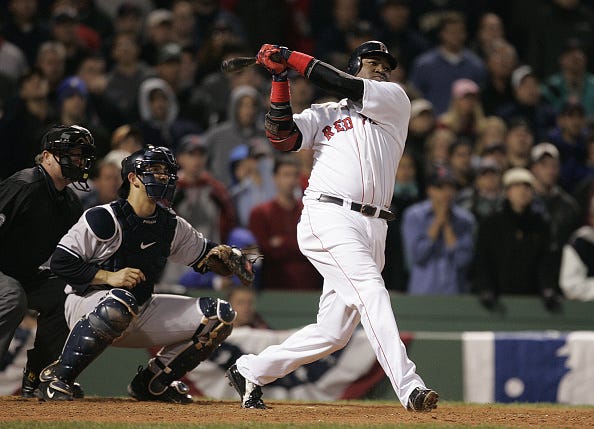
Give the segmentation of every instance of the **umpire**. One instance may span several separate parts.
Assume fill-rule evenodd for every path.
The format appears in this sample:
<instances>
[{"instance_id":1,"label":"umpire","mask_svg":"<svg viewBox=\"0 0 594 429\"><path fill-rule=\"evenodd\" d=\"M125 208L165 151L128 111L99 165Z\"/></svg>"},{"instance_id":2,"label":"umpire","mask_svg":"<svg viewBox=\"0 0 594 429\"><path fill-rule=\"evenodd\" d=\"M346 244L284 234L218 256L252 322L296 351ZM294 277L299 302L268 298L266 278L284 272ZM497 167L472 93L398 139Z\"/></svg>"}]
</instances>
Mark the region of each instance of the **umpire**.
<instances>
[{"instance_id":1,"label":"umpire","mask_svg":"<svg viewBox=\"0 0 594 429\"><path fill-rule=\"evenodd\" d=\"M37 156L35 167L21 170L0 183L0 364L4 362L10 342L27 309L38 311L37 328L34 348L27 351L28 358L23 377L23 397L31 397L39 382L38 375L45 366L57 359L69 332L64 316L64 282L51 274L48 268L41 267L49 258L61 238L78 219L83 211L81 203L73 190L66 186L72 183L78 190L89 190L86 181L95 156L95 147L93 137L87 129L77 126L57 126L50 129L42 138L42 153Z\"/></svg>"}]
</instances>

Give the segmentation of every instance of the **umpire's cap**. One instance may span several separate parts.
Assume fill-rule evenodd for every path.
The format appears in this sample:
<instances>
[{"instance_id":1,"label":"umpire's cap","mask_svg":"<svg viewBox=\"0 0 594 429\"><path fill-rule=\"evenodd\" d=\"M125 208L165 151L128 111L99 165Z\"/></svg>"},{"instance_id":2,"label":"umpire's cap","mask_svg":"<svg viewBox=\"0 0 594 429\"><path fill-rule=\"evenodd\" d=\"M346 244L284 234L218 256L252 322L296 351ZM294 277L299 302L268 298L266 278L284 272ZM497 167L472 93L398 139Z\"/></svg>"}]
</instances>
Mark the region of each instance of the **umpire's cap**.
<instances>
[{"instance_id":1,"label":"umpire's cap","mask_svg":"<svg viewBox=\"0 0 594 429\"><path fill-rule=\"evenodd\" d=\"M350 57L346 72L354 76L360 71L362 63L362 58L373 56L379 56L385 58L388 62L392 70L397 67L397 61L389 52L385 44L379 41L368 41L363 43L353 51Z\"/></svg>"}]
</instances>

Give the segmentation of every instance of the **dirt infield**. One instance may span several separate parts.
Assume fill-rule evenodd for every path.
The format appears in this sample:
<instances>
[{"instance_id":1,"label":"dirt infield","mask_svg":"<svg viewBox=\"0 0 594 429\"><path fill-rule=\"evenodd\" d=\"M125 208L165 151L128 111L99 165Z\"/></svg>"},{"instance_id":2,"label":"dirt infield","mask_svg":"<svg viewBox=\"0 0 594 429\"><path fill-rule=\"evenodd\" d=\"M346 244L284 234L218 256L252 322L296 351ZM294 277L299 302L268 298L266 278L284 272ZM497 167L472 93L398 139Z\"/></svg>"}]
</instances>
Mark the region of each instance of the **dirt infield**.
<instances>
[{"instance_id":1,"label":"dirt infield","mask_svg":"<svg viewBox=\"0 0 594 429\"><path fill-rule=\"evenodd\" d=\"M531 428L594 428L594 407L572 407L533 405L488 405L440 404L438 409L426 414L407 412L397 404L362 402L318 403L270 402L270 410L242 410L236 402L199 400L187 406L141 402L129 399L89 398L80 401L44 403L34 399L24 399L13 396L0 397L0 422L17 421L69 422L80 421L114 423L187 423L244 425L248 422L279 424L344 424L368 426L384 424L427 424L433 427L456 425Z\"/></svg>"}]
</instances>

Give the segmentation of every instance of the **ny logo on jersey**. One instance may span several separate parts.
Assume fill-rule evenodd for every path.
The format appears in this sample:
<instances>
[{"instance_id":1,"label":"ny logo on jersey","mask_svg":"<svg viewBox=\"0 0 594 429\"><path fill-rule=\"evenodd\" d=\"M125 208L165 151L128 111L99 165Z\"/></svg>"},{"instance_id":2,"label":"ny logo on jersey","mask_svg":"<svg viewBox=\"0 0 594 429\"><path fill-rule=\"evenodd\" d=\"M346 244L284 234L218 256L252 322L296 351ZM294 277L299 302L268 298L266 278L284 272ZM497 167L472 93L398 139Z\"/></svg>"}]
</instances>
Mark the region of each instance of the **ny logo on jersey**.
<instances>
[{"instance_id":1,"label":"ny logo on jersey","mask_svg":"<svg viewBox=\"0 0 594 429\"><path fill-rule=\"evenodd\" d=\"M351 117L345 117L347 118L337 120L333 124L325 126L322 130L322 132L328 141L337 133L346 131L352 129L353 125Z\"/></svg>"}]
</instances>

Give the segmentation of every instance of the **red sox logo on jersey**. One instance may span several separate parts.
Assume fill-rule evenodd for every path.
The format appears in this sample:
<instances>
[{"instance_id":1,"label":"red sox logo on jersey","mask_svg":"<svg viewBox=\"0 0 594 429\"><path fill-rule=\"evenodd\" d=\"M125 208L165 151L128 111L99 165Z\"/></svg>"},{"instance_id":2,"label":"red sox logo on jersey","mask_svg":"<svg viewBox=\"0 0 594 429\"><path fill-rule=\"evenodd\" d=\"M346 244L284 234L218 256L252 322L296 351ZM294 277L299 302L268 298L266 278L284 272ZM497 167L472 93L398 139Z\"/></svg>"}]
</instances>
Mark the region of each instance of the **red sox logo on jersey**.
<instances>
[{"instance_id":1,"label":"red sox logo on jersey","mask_svg":"<svg viewBox=\"0 0 594 429\"><path fill-rule=\"evenodd\" d=\"M336 121L330 125L325 126L322 130L323 135L325 136L328 141L337 133L347 131L353 128L353 124L350 116ZM363 125L365 125L365 122L368 121L373 124L375 124L374 121L362 115L363 121Z\"/></svg>"}]
</instances>

